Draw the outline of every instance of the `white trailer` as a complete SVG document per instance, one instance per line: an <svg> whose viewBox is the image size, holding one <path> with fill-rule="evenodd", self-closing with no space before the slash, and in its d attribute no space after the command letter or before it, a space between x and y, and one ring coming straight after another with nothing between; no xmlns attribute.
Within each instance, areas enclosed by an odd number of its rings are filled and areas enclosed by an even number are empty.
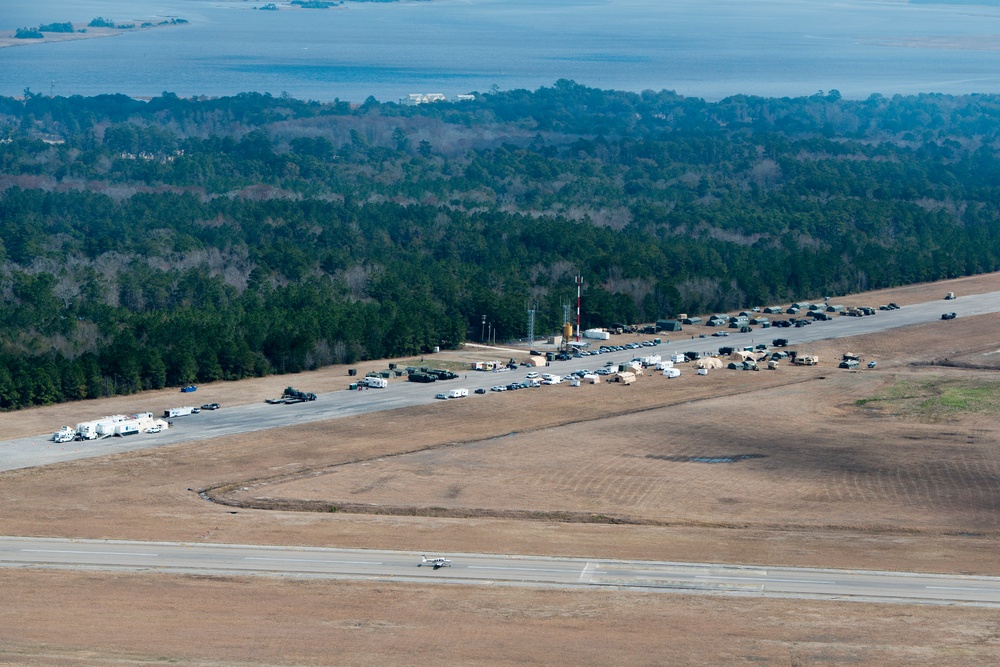
<svg viewBox="0 0 1000 667"><path fill-rule="evenodd" d="M468 389L464 388L451 389L448 394L448 398L460 398L468 396Z"/></svg>
<svg viewBox="0 0 1000 667"><path fill-rule="evenodd" d="M114 429L117 422L125 419L124 415L115 415L111 416L107 416L94 420L77 424L76 429L78 436L84 440L91 440L110 436L114 434Z"/></svg>
<svg viewBox="0 0 1000 667"><path fill-rule="evenodd" d="M383 389L388 388L388 382L385 378L368 376L363 378L361 382L365 387Z"/></svg>
<svg viewBox="0 0 1000 667"><path fill-rule="evenodd" d="M670 356L673 363L683 363L687 360L684 354L674 354Z"/></svg>
<svg viewBox="0 0 1000 667"><path fill-rule="evenodd" d="M144 420L151 419L151 413L142 413L135 415L111 415L87 422L76 424L76 435L83 440L92 440L117 435L121 436L134 434L141 431Z"/></svg>
<svg viewBox="0 0 1000 667"><path fill-rule="evenodd" d="M674 361L667 360L665 361L661 361L654 366L655 370L662 370L670 368L673 368Z"/></svg>
<svg viewBox="0 0 1000 667"><path fill-rule="evenodd" d="M588 329L583 332L583 337L586 338L600 340L610 340L610 334L606 331L599 329Z"/></svg>
<svg viewBox="0 0 1000 667"><path fill-rule="evenodd" d="M648 367L652 366L654 367L662 361L662 356L658 354L653 355L649 355L641 358L641 362L644 367Z"/></svg>
<svg viewBox="0 0 1000 667"><path fill-rule="evenodd" d="M671 378L675 378L681 376L681 370L674 368L668 368L663 370L664 377Z"/></svg>
<svg viewBox="0 0 1000 667"><path fill-rule="evenodd" d="M185 406L183 407L173 408L165 410L163 416L166 418L171 418L189 415L194 413L195 408L192 406Z"/></svg>

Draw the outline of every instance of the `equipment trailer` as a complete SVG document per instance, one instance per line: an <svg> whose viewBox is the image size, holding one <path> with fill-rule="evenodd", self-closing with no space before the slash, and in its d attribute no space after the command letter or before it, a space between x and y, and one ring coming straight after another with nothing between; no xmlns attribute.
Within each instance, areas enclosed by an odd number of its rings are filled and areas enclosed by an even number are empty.
<svg viewBox="0 0 1000 667"><path fill-rule="evenodd" d="M315 393L299 391L289 386L284 391L281 398L277 399L266 399L265 403L274 404L290 404L315 401L317 397Z"/></svg>

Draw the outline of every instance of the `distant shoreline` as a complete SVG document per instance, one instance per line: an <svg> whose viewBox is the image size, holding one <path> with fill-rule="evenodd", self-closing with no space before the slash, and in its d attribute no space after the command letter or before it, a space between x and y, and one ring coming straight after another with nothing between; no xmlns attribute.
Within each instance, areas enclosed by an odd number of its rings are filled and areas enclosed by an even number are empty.
<svg viewBox="0 0 1000 667"><path fill-rule="evenodd" d="M111 37L127 33L146 31L161 28L180 27L188 24L187 22L181 23L169 23L162 24L146 21L153 24L141 28L142 21L135 20L136 28L101 28L91 27L86 23L73 23L74 32L70 33L54 32L46 32L42 38L36 38L20 39L15 37L16 30L0 32L0 48L15 47L98 38Z"/></svg>

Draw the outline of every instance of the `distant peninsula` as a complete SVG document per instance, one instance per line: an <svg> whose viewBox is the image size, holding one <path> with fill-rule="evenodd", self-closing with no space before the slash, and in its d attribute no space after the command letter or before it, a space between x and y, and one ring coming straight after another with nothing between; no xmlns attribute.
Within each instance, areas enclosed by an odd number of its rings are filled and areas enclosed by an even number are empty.
<svg viewBox="0 0 1000 667"><path fill-rule="evenodd" d="M56 22L30 27L20 27L12 31L0 32L0 48L13 46L114 36L126 32L184 25L188 23L187 19L177 18L159 20L120 22L102 17L96 17L87 23Z"/></svg>

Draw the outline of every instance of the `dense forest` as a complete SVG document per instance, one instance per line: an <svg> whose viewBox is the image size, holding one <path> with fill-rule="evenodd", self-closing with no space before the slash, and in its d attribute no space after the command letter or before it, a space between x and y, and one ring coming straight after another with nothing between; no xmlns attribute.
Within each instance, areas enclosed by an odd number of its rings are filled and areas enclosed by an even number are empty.
<svg viewBox="0 0 1000 667"><path fill-rule="evenodd" d="M538 332L558 329L566 303L575 302L574 275L584 276L583 325L649 321L681 312L707 312L999 270L1000 96L925 95L845 100L835 91L799 98L732 97L713 104L667 91L635 93L599 90L563 80L540 90L487 91L468 100L415 105L305 101L259 94L185 100L167 92L146 102L122 96L0 98L0 408L13 408L191 383L297 371L335 363L420 353L493 334L499 340L526 336L526 309L535 307Z"/></svg>

